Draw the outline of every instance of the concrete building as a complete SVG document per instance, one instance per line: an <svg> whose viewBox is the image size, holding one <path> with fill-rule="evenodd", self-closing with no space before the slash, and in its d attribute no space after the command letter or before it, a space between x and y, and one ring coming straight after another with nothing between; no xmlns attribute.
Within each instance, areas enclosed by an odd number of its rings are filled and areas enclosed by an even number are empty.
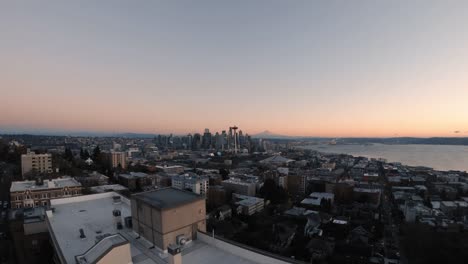
<svg viewBox="0 0 468 264"><path fill-rule="evenodd" d="M208 192L209 184L209 178L200 176L194 173L187 173L181 175L172 177L172 187L181 190L189 190L193 192L194 193L199 194L203 196L206 196Z"/></svg>
<svg viewBox="0 0 468 264"><path fill-rule="evenodd" d="M130 190L126 187L119 184L110 184L108 185L103 185L91 187L90 190L91 193L99 193L112 192L116 192L120 193L121 192L126 192Z"/></svg>
<svg viewBox="0 0 468 264"><path fill-rule="evenodd" d="M129 234L124 232L130 230L127 226L124 231L122 220L127 220L130 215L129 201L115 193L104 193L99 194L52 200L51 204L54 209L46 212L46 220L52 242L55 252L53 259L54 263L82 264L87 263L132 263L132 256L128 239L130 239Z"/></svg>
<svg viewBox="0 0 468 264"><path fill-rule="evenodd" d="M206 231L206 221L205 200L203 197L190 192L180 190L173 188L165 188L155 191L147 192L136 194L132 196L132 210L133 230L162 250L166 250L169 244L176 244L181 245L187 241L195 239L198 230Z"/></svg>
<svg viewBox="0 0 468 264"><path fill-rule="evenodd" d="M322 201L324 200L328 200L330 203L330 205L332 205L334 201L334 195L333 193L319 192L314 192L310 194L308 198L303 199L301 202L302 205L312 207L319 207L322 205Z"/></svg>
<svg viewBox="0 0 468 264"><path fill-rule="evenodd" d="M104 155L105 158L108 163L112 168L116 168L120 166L121 168L125 169L127 166L127 161L126 152L116 151L112 151L108 152L105 152Z"/></svg>
<svg viewBox="0 0 468 264"><path fill-rule="evenodd" d="M263 211L265 203L263 198L259 198L250 196L242 195L234 193L232 198L234 203L237 207L237 212L238 214L251 215L255 214L255 213Z"/></svg>
<svg viewBox="0 0 468 264"><path fill-rule="evenodd" d="M43 181L39 179L35 181L13 181L10 189L11 205L12 208L25 208L43 206L50 206L50 199L77 196L82 194L82 184L70 177L63 177L58 179L46 180Z"/></svg>
<svg viewBox="0 0 468 264"><path fill-rule="evenodd" d="M89 187L101 185L105 185L109 183L109 177L95 171L93 172L88 174L80 177L75 177L75 179L79 182L85 187Z"/></svg>
<svg viewBox="0 0 468 264"><path fill-rule="evenodd" d="M170 187L172 183L172 177L163 173L157 173L159 174L154 174L152 177L152 182L153 180L155 186L160 187L158 188Z"/></svg>
<svg viewBox="0 0 468 264"><path fill-rule="evenodd" d="M222 185L227 191L231 193L235 193L250 196L255 196L256 192L256 184L252 182L247 182L240 179L234 178L222 181Z"/></svg>
<svg viewBox="0 0 468 264"><path fill-rule="evenodd" d="M140 172L131 172L127 174L119 174L118 179L120 184L129 188L129 190L133 191L138 189L142 189L144 187L152 184L152 180L148 175L148 174Z"/></svg>
<svg viewBox="0 0 468 264"><path fill-rule="evenodd" d="M21 155L21 164L22 174L23 178L27 173L33 172L44 173L50 173L53 171L52 168L52 155L50 154L35 154L35 152L28 151L26 154Z"/></svg>
<svg viewBox="0 0 468 264"><path fill-rule="evenodd" d="M172 166L156 166L156 170L162 172L164 172L170 174L180 174L184 172L185 168L182 166L178 165L174 165Z"/></svg>
<svg viewBox="0 0 468 264"><path fill-rule="evenodd" d="M46 221L55 253L53 263L80 264L91 263L102 264L106 263L119 264L162 264L166 263L177 264L235 264L239 263L248 264L276 264L297 263L299 262L259 250L250 249L246 246L240 246L193 229L201 228L196 222L205 221L205 212L198 213L202 208L203 198L192 193L169 188L169 193L158 191L140 194L133 196L131 201L120 195L112 192L52 200L53 210L47 211ZM152 234L161 238L178 234L187 228L193 240L189 238L171 241L172 245L163 250L158 245L152 242ZM162 230L177 229L166 235L160 234L153 228L158 226ZM138 233L134 230L144 230Z"/></svg>

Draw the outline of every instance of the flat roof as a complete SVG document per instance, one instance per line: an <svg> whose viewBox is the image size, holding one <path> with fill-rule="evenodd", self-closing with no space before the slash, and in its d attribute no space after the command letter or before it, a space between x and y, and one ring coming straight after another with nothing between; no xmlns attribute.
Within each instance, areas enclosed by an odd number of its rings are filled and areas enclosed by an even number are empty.
<svg viewBox="0 0 468 264"><path fill-rule="evenodd" d="M122 219L131 215L130 202L122 196L113 192L98 194L51 200L51 207L54 209L47 211L47 217L50 224L50 233L55 239L67 263L76 263L75 256L83 254L97 243L97 236L105 234L116 234L120 232L113 223L113 216L112 212L117 206L121 211ZM113 196L120 196L122 201L120 204L114 204ZM86 238L82 239L80 237L79 229L83 229ZM131 231L122 229L122 232Z"/></svg>
<svg viewBox="0 0 468 264"><path fill-rule="evenodd" d="M30 190L44 190L56 188L71 187L76 187L81 186L81 182L80 184L77 180L68 176L64 177L50 180L45 180L44 179L43 184L38 185L37 186L36 181L13 181L11 185L10 192L14 192Z"/></svg>
<svg viewBox="0 0 468 264"><path fill-rule="evenodd" d="M236 204L244 206L251 206L259 203L263 203L265 199L256 197L244 195L234 193L233 196L234 197L241 200L236 202Z"/></svg>
<svg viewBox="0 0 468 264"><path fill-rule="evenodd" d="M132 197L136 199L144 202L156 208L163 209L167 209L176 207L194 202L200 200L204 200L204 197L191 192L181 190L169 187L153 191L145 192L132 195Z"/></svg>
<svg viewBox="0 0 468 264"><path fill-rule="evenodd" d="M90 187L90 189L92 192L99 193L103 193L113 191L113 192L117 191L121 191L128 190L128 188L119 184L111 184L107 185L102 185Z"/></svg>
<svg viewBox="0 0 468 264"><path fill-rule="evenodd" d="M130 205L131 201L120 195L114 192L81 196L51 200L54 211L51 210L47 211L47 217L50 224L50 231L65 259L66 263L72 264L76 263L75 256L84 254L91 248L95 249L92 253L97 256L103 251L98 248L105 241L97 242L97 236L105 234L111 234L110 238L120 236L130 244L132 263L137 264L162 264L168 262L168 253L162 251L156 247L152 247L151 243L138 235L130 228L124 227L119 230L114 226L112 212L116 206L120 208L123 218L131 215ZM218 263L229 264L234 264L238 263L245 264L265 263L249 256L239 254L234 248L232 252L227 248L220 248L204 242L200 240L195 240L187 244L182 250L182 263L187 264L214 264ZM113 196L121 196L121 204L114 204ZM81 240L79 230L81 227L87 237ZM170 187L162 190L172 190Z"/></svg>
<svg viewBox="0 0 468 264"><path fill-rule="evenodd" d="M255 262L234 254L228 252L198 240L192 243L193 250L190 248L182 250L182 264L216 264L220 263L227 264L254 264L260 262Z"/></svg>

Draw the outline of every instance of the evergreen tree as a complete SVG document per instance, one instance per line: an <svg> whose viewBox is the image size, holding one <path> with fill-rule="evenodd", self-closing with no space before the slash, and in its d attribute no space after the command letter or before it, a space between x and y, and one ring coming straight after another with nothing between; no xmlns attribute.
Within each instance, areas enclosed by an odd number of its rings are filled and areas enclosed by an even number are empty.
<svg viewBox="0 0 468 264"><path fill-rule="evenodd" d="M66 159L68 161L73 161L73 154L70 148L66 148L65 150L64 159Z"/></svg>
<svg viewBox="0 0 468 264"><path fill-rule="evenodd" d="M93 151L93 154L92 159L97 162L100 161L101 151L99 146L96 146Z"/></svg>

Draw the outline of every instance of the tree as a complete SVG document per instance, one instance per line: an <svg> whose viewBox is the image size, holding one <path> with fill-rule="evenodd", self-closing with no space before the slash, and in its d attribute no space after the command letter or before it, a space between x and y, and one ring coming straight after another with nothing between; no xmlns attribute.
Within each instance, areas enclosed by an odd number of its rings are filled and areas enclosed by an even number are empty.
<svg viewBox="0 0 468 264"><path fill-rule="evenodd" d="M223 180L229 179L228 174L229 176L230 171L227 169L222 168L218 170L220 171L219 172L222 177Z"/></svg>
<svg viewBox="0 0 468 264"><path fill-rule="evenodd" d="M80 150L80 158L83 160L87 160L90 156L88 150L84 150L82 147Z"/></svg>
<svg viewBox="0 0 468 264"><path fill-rule="evenodd" d="M284 189L276 184L273 179L266 179L264 182L263 186L260 188L259 192L260 196L267 200L270 200L272 204L276 204L285 202L287 199L287 195Z"/></svg>
<svg viewBox="0 0 468 264"><path fill-rule="evenodd" d="M73 154L70 148L66 148L65 151L64 155L64 159L66 159L68 161L73 161Z"/></svg>
<svg viewBox="0 0 468 264"><path fill-rule="evenodd" d="M96 162L100 162L101 158L100 160L101 155L101 151L99 146L96 146L93 151L93 154L92 159Z"/></svg>

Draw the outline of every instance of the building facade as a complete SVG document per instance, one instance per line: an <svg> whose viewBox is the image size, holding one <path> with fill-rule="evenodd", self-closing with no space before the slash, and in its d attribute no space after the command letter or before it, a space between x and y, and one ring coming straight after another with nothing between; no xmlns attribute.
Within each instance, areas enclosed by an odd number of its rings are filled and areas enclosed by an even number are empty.
<svg viewBox="0 0 468 264"><path fill-rule="evenodd" d="M124 169L127 167L127 163L126 152L115 151L112 151L104 153L106 161L108 162L109 166L113 167L111 168L116 168L120 166L120 167Z"/></svg>
<svg viewBox="0 0 468 264"><path fill-rule="evenodd" d="M256 184L254 183L243 181L239 179L227 179L229 180L225 180L221 183L224 188L229 192L250 196L255 196L256 192Z"/></svg>
<svg viewBox="0 0 468 264"><path fill-rule="evenodd" d="M41 206L50 207L50 199L78 196L82 194L82 184L70 177L62 177L64 178L53 179L51 180L21 181L12 182L10 190L11 206L13 208L32 208Z"/></svg>
<svg viewBox="0 0 468 264"><path fill-rule="evenodd" d="M133 230L157 247L163 250L167 249L169 244L182 245L188 241L195 239L198 230L206 232L206 218L205 199L201 196L193 193L172 188L165 188L156 191L139 193L132 196L131 203Z"/></svg>
<svg viewBox="0 0 468 264"><path fill-rule="evenodd" d="M237 207L237 212L238 214L251 215L255 214L255 213L263 211L265 203L264 204L264 199L256 197L249 196L237 194L234 193L232 197L234 203Z"/></svg>
<svg viewBox="0 0 468 264"><path fill-rule="evenodd" d="M208 192L209 184L209 179L206 177L202 177L192 173L190 174L185 174L177 176L172 177L172 187L173 187L180 190L189 190L193 192L194 193L204 196L206 196Z"/></svg>
<svg viewBox="0 0 468 264"><path fill-rule="evenodd" d="M50 154L35 154L35 152L31 152L28 150L29 151L25 154L21 155L21 162L22 176L24 177L27 173L35 171L35 172L42 173L51 173L52 171L52 155Z"/></svg>

